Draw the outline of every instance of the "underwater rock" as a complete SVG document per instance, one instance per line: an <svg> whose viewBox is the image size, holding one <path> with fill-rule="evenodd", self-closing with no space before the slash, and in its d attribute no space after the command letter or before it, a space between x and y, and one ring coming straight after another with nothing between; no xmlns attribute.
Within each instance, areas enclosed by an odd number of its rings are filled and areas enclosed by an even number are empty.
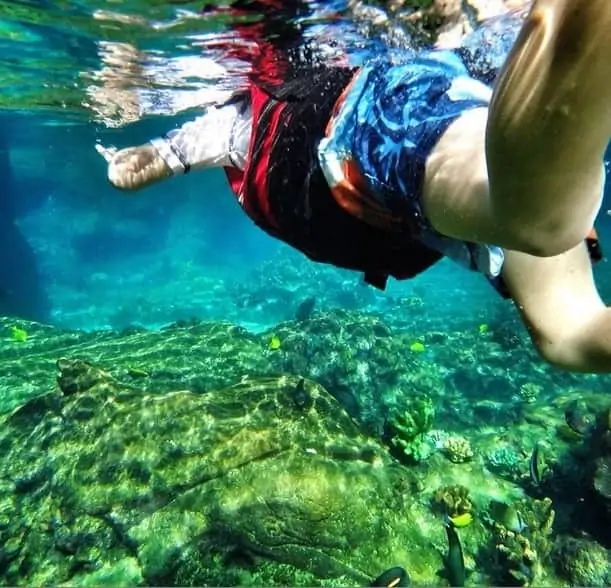
<svg viewBox="0 0 611 588"><path fill-rule="evenodd" d="M296 309L295 318L298 321L303 321L308 319L312 314L314 310L316 303L316 297L310 296L301 301Z"/></svg>
<svg viewBox="0 0 611 588"><path fill-rule="evenodd" d="M595 468L593 479L593 486L599 497L605 500L607 504L607 509L611 511L611 456L605 456L598 459L594 462Z"/></svg>
<svg viewBox="0 0 611 588"><path fill-rule="evenodd" d="M0 581L4 584L112 583L169 585L240 584L240 574L250 573L254 584L294 584L296 576L286 576L286 568L301 574L302 583L312 585L319 578L343 578L342 584L363 584L404 557L406 548L415 557L428 543L405 512L410 497L396 492L409 478L409 471L394 465L382 446L365 438L334 398L314 382L294 377L244 378L240 384L203 395L182 391L154 395L113 379L107 372L83 361L66 359L58 362L60 382L88 382L82 386L70 386L70 395L56 390L16 410L0 419L2 494L0 501ZM412 561L416 575L423 571Z"/></svg>
<svg viewBox="0 0 611 588"><path fill-rule="evenodd" d="M87 391L95 385L111 378L110 374L88 363L81 360L59 359L57 362L57 367L60 373L57 381L60 389L65 396Z"/></svg>
<svg viewBox="0 0 611 588"><path fill-rule="evenodd" d="M288 321L260 334L254 334L241 327L225 322L185 321L157 330L132 329L121 332L73 332L22 322L17 325L29 333L26 342L0 341L0 388L8 391L0 399L0 411L17 406L32 396L56 385L50 367L69 349L76 350L85 362L104 356L106 365L113 365L113 378L130 385L137 384L144 391L154 393L183 389L201 393L233 384L247 374L254 376L289 373L316 380L335 396L345 409L374 433L382 429L386 406L403 402L404 392L417 395L432 390L444 393L442 375L434 364L414 352L407 359L404 352L413 338L409 333L394 335L390 328L376 316L344 311L316 312L306 321ZM10 334L15 322L0 318L0 333ZM73 387L84 386L84 382L72 382L69 375L62 385L68 394ZM37 390L33 389L32 382L37 382ZM272 336L276 344L270 345Z"/></svg>
<svg viewBox="0 0 611 588"><path fill-rule="evenodd" d="M598 543L584 538L565 537L557 542L554 551L554 556L556 567L559 573L574 586L608 586L611 582L611 559L608 551Z"/></svg>

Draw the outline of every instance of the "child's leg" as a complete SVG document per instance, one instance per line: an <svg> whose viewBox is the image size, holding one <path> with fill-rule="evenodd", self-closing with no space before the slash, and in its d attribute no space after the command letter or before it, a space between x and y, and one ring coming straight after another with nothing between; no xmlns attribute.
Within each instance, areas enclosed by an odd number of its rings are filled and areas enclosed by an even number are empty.
<svg viewBox="0 0 611 588"><path fill-rule="evenodd" d="M608 37L611 26L611 2L607 0L536 0L497 83L487 122L483 110L468 112L448 129L431 155L427 169L424 204L429 219L440 232L463 239L491 242L507 248L542 255L554 255L575 246L587 233L600 206L604 174L602 158L611 133L611 46Z"/></svg>
<svg viewBox="0 0 611 588"><path fill-rule="evenodd" d="M186 173L192 169L200 169L214 167L232 167L243 168L246 160L252 123L249 105L245 99L241 101L233 101L223 106L209 108L204 114L161 138L157 138L141 146L128 148L108 155L108 178L115 187L129 190L141 188L173 175Z"/></svg>

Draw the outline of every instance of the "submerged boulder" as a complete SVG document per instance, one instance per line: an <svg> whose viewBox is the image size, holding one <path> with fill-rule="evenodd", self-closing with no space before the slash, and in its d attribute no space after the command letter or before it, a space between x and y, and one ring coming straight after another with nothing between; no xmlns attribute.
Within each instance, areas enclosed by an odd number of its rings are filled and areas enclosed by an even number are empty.
<svg viewBox="0 0 611 588"><path fill-rule="evenodd" d="M435 562L426 561L428 547L417 522L406 515L410 471L394 464L380 445L364 437L335 399L316 383L295 377L243 378L238 385L200 395L185 390L164 394L143 393L136 385L121 384L108 372L81 360L59 360L58 388L5 415L0 426L0 472L0 581L5 584L110 583L182 584L293 583L298 572L305 584L333 581L345 584L363 584L389 566L408 562L416 573L428 573Z"/></svg>

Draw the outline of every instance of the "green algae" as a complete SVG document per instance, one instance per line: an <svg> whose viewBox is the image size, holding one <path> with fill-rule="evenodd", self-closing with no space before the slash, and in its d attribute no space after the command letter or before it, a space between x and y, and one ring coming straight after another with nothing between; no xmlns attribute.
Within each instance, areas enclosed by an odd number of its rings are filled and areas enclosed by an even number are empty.
<svg viewBox="0 0 611 588"><path fill-rule="evenodd" d="M287 377L249 380L228 389L201 395L185 392L151 395L122 387L106 372L81 361L61 360L60 388L5 416L2 439L5 455L5 479L12 480L8 532L22 540L9 558L5 579L10 582L44 583L50 580L66 582L83 575L82 566L99 576L118 574L127 558L136 556L146 583L173 583L180 570L180 554L185 548L243 550L301 568L307 567L320 576L346 576L359 583L368 579L368 566L381 567L391 564L372 553L371 537L386 545L392 529L379 526L379 513L369 507L380 496L393 505L389 475L381 467L391 464L382 447L365 438L333 398L313 383L306 383L313 404L305 411L293 402L292 392L299 381ZM59 560L50 555L59 551L65 556ZM391 557L395 548L387 548L385 558ZM84 398L89 409L81 411ZM341 461L332 457L341 452Z"/></svg>
<svg viewBox="0 0 611 588"><path fill-rule="evenodd" d="M417 491L415 473L395 463L382 445L364 435L332 396L315 383L290 376L245 378L237 385L204 394L181 391L154 394L116 380L111 372L81 360L59 359L58 387L3 416L0 438L5 496L1 509L5 516L3 555L6 565L2 580L8 583L114 583L121 575L125 584L141 577L146 584L196 583L227 578L228 565L244 582L275 578L268 566L276 562L320 583L361 584L387 567L403 561L414 579L430 580L439 564L437 551L430 549L431 541L442 542L442 525ZM216 553L224 564L203 574L194 562L207 560ZM293 392L302 386L311 402L304 405ZM474 541L483 534L483 528L471 534ZM438 471L432 475L441 480L444 474Z"/></svg>
<svg viewBox="0 0 611 588"><path fill-rule="evenodd" d="M452 464L439 452L417 466L406 467L396 461L370 425L376 410L406 409L405 399L427 390L436 406L436 426L456 427L457 421L443 415L446 404L469 407L438 365L406 351L415 334L395 332L378 318L357 313L318 313L304 321L283 323L258 336L228 323L182 323L154 333L135 328L119 333L74 333L28 323L18 325L29 333L26 341L3 340L0 367L4 415L0 424L0 556L5 563L2 583L134 584L363 585L386 568L399 564L407 568L415 584L436 584L445 544L443 517L431 510L431 500L440 488L459 485L469 487L475 521L460 533L473 583L493 583L507 577L507 570L489 566L476 555L487 550L493 553L500 536L485 514L491 501L530 505L523 491L530 448L544 436L551 442L573 393L560 394L556 402L499 400L500 413L514 402L521 419L508 429L477 425L477 417L463 408L461 434L468 434L477 454L469 463ZM502 442L519 456L507 481L490 474L485 458ZM552 585L560 583L549 564L548 546L534 576ZM525 546L501 536L509 567ZM282 349L268 350L271 331L283 339ZM418 335L431 347L439 346L440 334ZM554 463L565 445L559 440L549 450ZM490 342L475 331L472 335L484 345ZM368 372L358 368L368 360Z"/></svg>

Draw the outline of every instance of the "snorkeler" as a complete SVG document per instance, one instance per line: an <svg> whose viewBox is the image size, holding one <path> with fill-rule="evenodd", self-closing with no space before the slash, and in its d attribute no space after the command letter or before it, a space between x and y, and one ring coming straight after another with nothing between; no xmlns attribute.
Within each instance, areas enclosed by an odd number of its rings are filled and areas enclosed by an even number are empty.
<svg viewBox="0 0 611 588"><path fill-rule="evenodd" d="M605 177L603 157L611 132L611 43L611 3L607 0L535 0L515 43L494 83L494 90L470 74L458 51L434 50L408 57L403 64L380 57L358 68L336 65L314 65L274 86L251 81L250 88L225 104L209 108L202 116L144 145L107 154L109 179L117 188L133 190L191 170L223 166L244 211L264 230L305 253L310 259L364 272L367 281L383 289L388 277L412 278L445 255L483 273L502 294L512 298L544 359L567 370L596 372L611 371L611 312L601 300L593 280L591 260L586 242L601 204Z"/></svg>

